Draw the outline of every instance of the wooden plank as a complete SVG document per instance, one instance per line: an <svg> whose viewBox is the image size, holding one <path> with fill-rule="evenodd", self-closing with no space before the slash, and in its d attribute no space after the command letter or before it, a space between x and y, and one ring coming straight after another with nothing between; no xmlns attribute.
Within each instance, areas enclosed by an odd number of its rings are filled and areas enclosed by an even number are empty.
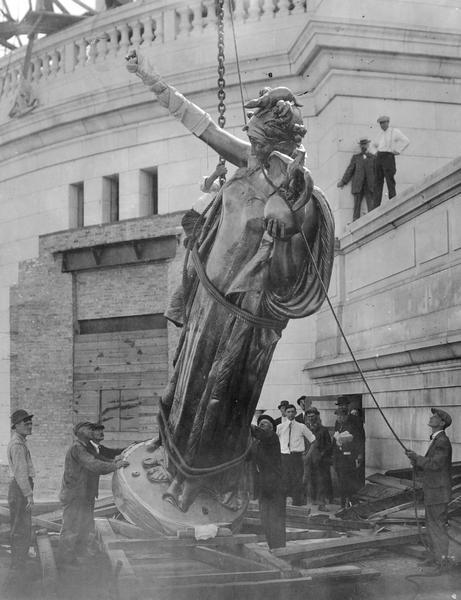
<svg viewBox="0 0 461 600"><path fill-rule="evenodd" d="M153 585L162 587L175 588L183 585L193 587L198 585L236 583L247 580L251 580L253 582L257 582L261 581L266 582L280 578L280 572L275 570L261 570L259 571L252 571L212 573L189 573L181 575L177 574L169 577L160 575L156 575Z"/></svg>
<svg viewBox="0 0 461 600"><path fill-rule="evenodd" d="M109 542L117 538L109 523L106 519L95 519L95 529L101 545L108 558L111 565L112 572L117 582L117 587L120 597L124 599L132 598L136 595L138 586L138 581L135 573L123 550L119 549L112 549Z"/></svg>
<svg viewBox="0 0 461 600"><path fill-rule="evenodd" d="M257 535L245 535L241 534L227 537L217 537L207 540L200 540L199 542L193 538L179 538L171 536L161 536L148 538L134 539L123 538L118 536L107 542L111 548L119 548L128 551L136 551L151 552L160 549L165 552L172 552L178 549L192 547L197 545L209 547L225 548L229 548L239 547L248 542L253 543L257 543Z"/></svg>
<svg viewBox="0 0 461 600"><path fill-rule="evenodd" d="M61 528L61 526L51 521L46 520L42 517L38 517L32 516L32 525L52 531L59 532ZM5 507L0 507L0 521L6 522L10 523L10 514L9 509L3 508Z"/></svg>
<svg viewBox="0 0 461 600"><path fill-rule="evenodd" d="M183 585L165 588L154 588L150 586L144 590L147 598L155 597L155 600L212 600L228 600L245 599L260 600L288 598L302 598L306 591L310 588L331 580L357 580L357 581L374 579L380 576L380 572L372 569L347 569L343 567L342 571L333 576L325 570L313 570L313 576L309 575L288 579L278 579L266 581L247 581L225 584Z"/></svg>
<svg viewBox="0 0 461 600"><path fill-rule="evenodd" d="M48 533L42 533L36 535L36 544L41 565L42 583L43 590L47 598L55 597L54 595L57 590L57 570L53 551Z"/></svg>
<svg viewBox="0 0 461 600"><path fill-rule="evenodd" d="M376 473L371 475L366 478L370 482L401 490L413 489L413 481L411 480L402 479L390 476L384 475L380 473ZM416 480L416 487L418 488L422 487L422 484Z"/></svg>
<svg viewBox="0 0 461 600"><path fill-rule="evenodd" d="M418 531L404 531L384 533L364 538L343 538L331 540L313 541L302 541L294 542L289 546L285 548L277 549L273 551L276 557L286 560L297 560L321 554L326 554L334 550L354 550L364 548L374 548L385 547L408 543L414 543L419 541Z"/></svg>
<svg viewBox="0 0 461 600"><path fill-rule="evenodd" d="M349 552L342 552L329 554L317 557L305 558L300 561L301 566L306 569L318 568L353 562L372 556L380 552L380 549L372 548L363 549Z"/></svg>
<svg viewBox="0 0 461 600"><path fill-rule="evenodd" d="M216 549L198 545L186 550L188 556L190 556L194 559L211 565L224 572L236 571L245 572L252 572L264 570L268 569L256 561L226 553Z"/></svg>
<svg viewBox="0 0 461 600"><path fill-rule="evenodd" d="M415 504L411 501L400 505L394 506L378 512L369 515L368 520L372 521L375 519L381 519L389 515L411 507Z"/></svg>
<svg viewBox="0 0 461 600"><path fill-rule="evenodd" d="M254 561L258 562L271 569L279 569L282 578L295 578L299 576L299 570L290 565L283 557L279 557L275 550L271 552L255 543L248 543L239 547L239 553L244 557Z"/></svg>

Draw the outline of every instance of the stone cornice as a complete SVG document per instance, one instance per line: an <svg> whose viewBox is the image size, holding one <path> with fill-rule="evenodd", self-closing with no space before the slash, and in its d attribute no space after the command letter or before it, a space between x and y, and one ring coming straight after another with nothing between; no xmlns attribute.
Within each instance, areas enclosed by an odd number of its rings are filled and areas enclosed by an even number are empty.
<svg viewBox="0 0 461 600"><path fill-rule="evenodd" d="M455 159L417 183L409 187L393 199L382 205L377 209L356 222L349 224L345 234L340 240L339 253L346 254L395 228L457 195L461 195L461 157Z"/></svg>
<svg viewBox="0 0 461 600"><path fill-rule="evenodd" d="M452 360L461 358L461 332L459 332L458 339L453 341L436 343L429 341L426 346L408 347L394 350L387 353L382 353L372 356L356 356L362 372L382 371L392 369L399 370L426 364ZM335 358L319 359L308 363L303 370L308 373L310 378L315 380L320 379L327 382L335 378L347 377L354 374L359 378L357 368L353 360L343 355Z"/></svg>
<svg viewBox="0 0 461 600"><path fill-rule="evenodd" d="M285 49L277 53L272 50L269 55L258 60L246 52L241 58L247 86L264 80L263 72L275 67L278 81L303 75L309 69L308 87L304 90L300 87L297 92L308 92L304 98L306 117L318 114L337 94L353 94L353 87L344 91L337 77L359 71L361 76L397 77L404 73L404 79L422 77L425 84L433 78L451 79L459 69L460 54L455 34L449 31L411 30L400 27L379 27L361 23L311 19L294 42L288 42ZM84 94L75 95L64 103L42 107L35 113L22 120L9 121L0 126L2 141L0 156L2 161L67 139L89 135L102 129L110 129L152 119L162 113L154 103L150 91L120 73L113 87L102 89L90 89ZM180 83L181 90L193 96L198 93L202 98L215 88L215 75L201 64L198 68L172 74L171 83ZM238 102L237 75L234 59L227 59L226 76L229 102ZM97 65L89 65L83 69L61 76L63 80L89 75ZM155 49L161 64L165 63L167 46L164 44ZM182 47L185 52L188 44L176 42L176 48ZM211 42L211 36L207 35L201 40L206 44ZM117 70L116 62L112 62L111 68ZM339 83L332 86L332 78ZM261 35L269 33L261 29ZM171 60L167 72L171 70Z"/></svg>

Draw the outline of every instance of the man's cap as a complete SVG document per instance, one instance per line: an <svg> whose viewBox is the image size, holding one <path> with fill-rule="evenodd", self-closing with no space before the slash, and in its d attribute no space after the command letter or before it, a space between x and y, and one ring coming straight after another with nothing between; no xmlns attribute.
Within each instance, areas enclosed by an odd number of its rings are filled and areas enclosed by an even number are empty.
<svg viewBox="0 0 461 600"><path fill-rule="evenodd" d="M257 420L257 425L258 425L262 422L260 421L266 420L270 422L274 430L276 429L276 424L273 418L268 415L264 414L263 414L259 416Z"/></svg>
<svg viewBox="0 0 461 600"><path fill-rule="evenodd" d="M14 411L12 415L11 416L11 427L13 427L23 421L28 421L32 419L34 415L33 414L29 414L26 410L22 409L17 409L19 410Z"/></svg>
<svg viewBox="0 0 461 600"><path fill-rule="evenodd" d="M350 399L346 396L341 396L337 398L336 405L339 406L345 406L350 404Z"/></svg>
<svg viewBox="0 0 461 600"><path fill-rule="evenodd" d="M359 143L359 144L366 143L370 143L370 140L369 139L364 137L365 138L360 138Z"/></svg>
<svg viewBox="0 0 461 600"><path fill-rule="evenodd" d="M379 123L387 121L391 121L390 120L389 116L383 115L379 117L378 116L377 122Z"/></svg>
<svg viewBox="0 0 461 600"><path fill-rule="evenodd" d="M304 396L299 397L296 402L297 402L298 405L301 405L301 401L305 400L306 398L307 400L307 396L303 395Z"/></svg>
<svg viewBox="0 0 461 600"><path fill-rule="evenodd" d="M101 430L105 429L105 427L102 423L98 422L94 422L96 423L91 423L91 428L94 430Z"/></svg>
<svg viewBox="0 0 461 600"><path fill-rule="evenodd" d="M283 402L282 400L278 406L278 409L282 408L282 407L286 408L289 404L289 402L285 400L283 400Z"/></svg>
<svg viewBox="0 0 461 600"><path fill-rule="evenodd" d="M77 435L80 430L85 427L87 427L90 429L92 429L94 424L88 421L81 421L76 424L73 429L74 434Z"/></svg>
<svg viewBox="0 0 461 600"><path fill-rule="evenodd" d="M445 427L449 427L452 423L452 419L450 415L445 411L441 409L437 408L431 408L431 412L435 415L436 415L444 422L445 426Z"/></svg>
<svg viewBox="0 0 461 600"><path fill-rule="evenodd" d="M306 410L306 415L318 415L320 414L318 409L316 407L312 406Z"/></svg>

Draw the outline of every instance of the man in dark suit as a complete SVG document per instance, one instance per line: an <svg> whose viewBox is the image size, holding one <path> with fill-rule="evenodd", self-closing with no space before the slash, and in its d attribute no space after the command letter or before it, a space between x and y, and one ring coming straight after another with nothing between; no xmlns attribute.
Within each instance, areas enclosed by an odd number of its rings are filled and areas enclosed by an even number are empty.
<svg viewBox="0 0 461 600"><path fill-rule="evenodd" d="M431 408L432 415L428 424L431 429L431 443L425 455L421 456L410 450L406 450L406 454L415 468L422 473L422 478L426 523L426 530L429 536L431 552L426 564L435 563L440 571L447 570L452 565L448 556L449 540L447 531L448 515L448 506L451 496L451 476L452 446L444 431L452 422L451 416L443 410L438 408Z"/></svg>
<svg viewBox="0 0 461 600"><path fill-rule="evenodd" d="M255 480L255 495L258 499L259 503L261 522L266 539L270 549L285 547L286 541L285 521L286 517L286 502L283 485L283 477L281 461L281 451L279 438L275 431L275 422L270 416L262 414L258 419L257 426L251 425L251 434L256 441L252 447L251 456L253 461Z"/></svg>
<svg viewBox="0 0 461 600"><path fill-rule="evenodd" d="M351 189L354 198L353 221L360 219L361 205L364 196L366 200L368 212L375 208L374 200L375 180L375 156L368 151L368 147L370 142L366 137L359 140L360 149L360 153L354 154L343 176L338 183L336 187L343 188L352 178Z"/></svg>

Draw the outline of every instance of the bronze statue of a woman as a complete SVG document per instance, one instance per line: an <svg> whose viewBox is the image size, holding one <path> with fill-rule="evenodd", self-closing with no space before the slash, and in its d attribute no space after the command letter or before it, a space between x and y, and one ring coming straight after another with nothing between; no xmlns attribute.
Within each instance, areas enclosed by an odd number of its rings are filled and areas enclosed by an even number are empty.
<svg viewBox="0 0 461 600"><path fill-rule="evenodd" d="M161 400L160 427L162 442L168 457L169 487L164 497L181 511L187 511L199 493L210 494L230 508L239 509L243 463L250 439L250 425L274 350L289 319L306 317L320 308L325 296L323 284L328 287L333 261L334 225L330 209L320 190L314 189L312 179L304 164L304 151L301 144L305 132L299 106L288 88L264 89L259 98L246 104L254 113L246 128L249 141L244 141L219 127L210 116L161 79L144 58L132 53L127 59L127 68L155 93L160 103L190 131L239 169L223 186L196 231L186 278L182 285L183 311L173 307L166 313L170 319L183 327L173 374Z"/></svg>

